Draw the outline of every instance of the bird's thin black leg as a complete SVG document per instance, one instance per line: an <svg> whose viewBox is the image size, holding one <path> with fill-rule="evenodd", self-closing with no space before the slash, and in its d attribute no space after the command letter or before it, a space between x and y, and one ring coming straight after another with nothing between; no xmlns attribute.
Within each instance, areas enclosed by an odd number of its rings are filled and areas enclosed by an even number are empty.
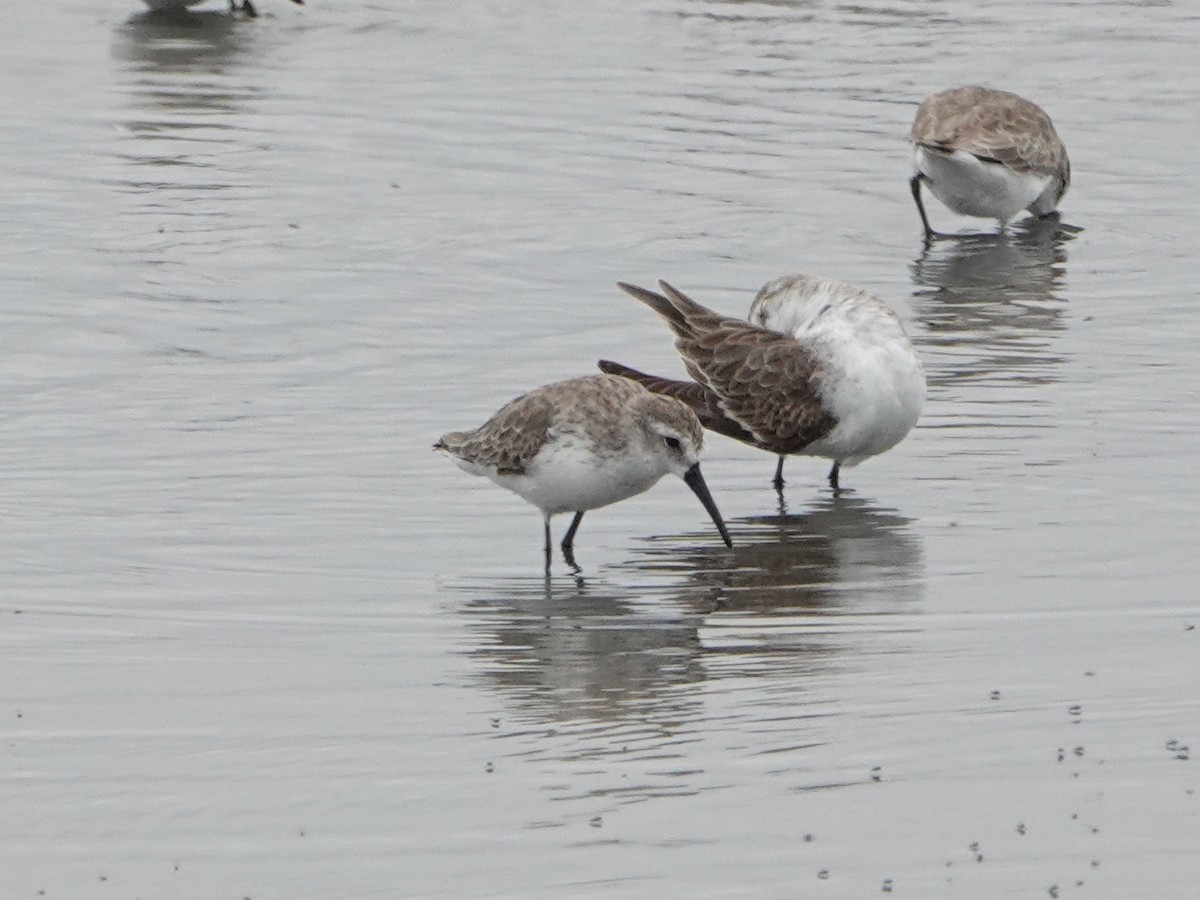
<svg viewBox="0 0 1200 900"><path fill-rule="evenodd" d="M584 515L584 511L577 511L561 543L562 548L565 554L573 549L573 544L574 538Z"/></svg>
<svg viewBox="0 0 1200 900"><path fill-rule="evenodd" d="M922 176L918 174L913 176L910 180L910 187L922 221L924 229L926 242L941 236L931 228L921 195L921 184Z"/></svg>
<svg viewBox="0 0 1200 900"><path fill-rule="evenodd" d="M840 461L835 460L828 475L828 481L835 494L840 493L839 479L840 465Z"/></svg>
<svg viewBox="0 0 1200 900"><path fill-rule="evenodd" d="M781 492L785 482L783 478L783 469L785 458L785 456L781 454L778 458L778 463L772 483L776 490Z"/></svg>
<svg viewBox="0 0 1200 900"><path fill-rule="evenodd" d="M549 515L544 520L544 553L546 574L549 575L551 566L552 558L550 522Z"/></svg>
<svg viewBox="0 0 1200 900"><path fill-rule="evenodd" d="M583 518L584 511L577 511L567 531L561 544L564 559L570 567L578 571L579 569L574 557L573 550L573 540Z"/></svg>

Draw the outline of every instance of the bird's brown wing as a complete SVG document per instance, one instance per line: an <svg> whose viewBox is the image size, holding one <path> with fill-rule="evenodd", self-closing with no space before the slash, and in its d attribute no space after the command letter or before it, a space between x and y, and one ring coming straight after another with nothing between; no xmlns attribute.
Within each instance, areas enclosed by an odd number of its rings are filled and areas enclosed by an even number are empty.
<svg viewBox="0 0 1200 900"><path fill-rule="evenodd" d="M547 397L537 392L531 392L508 403L479 428L465 432L452 432L445 435L434 445L435 449L445 449L455 456L479 466L493 468L500 474L520 475L525 473L529 463L549 438L549 427L552 421L553 405Z"/></svg>
<svg viewBox="0 0 1200 900"><path fill-rule="evenodd" d="M752 443L776 453L796 453L828 432L837 423L822 407L817 388L818 364L814 356L792 337L730 317L723 316L694 301L665 282L660 282L663 295L626 285L621 287L659 312L676 334L676 346L691 377L711 392L724 415L753 437Z"/></svg>
<svg viewBox="0 0 1200 900"><path fill-rule="evenodd" d="M949 153L959 149L987 161L1000 163L1015 171L1051 175L1069 183L1069 166L1065 150L1047 114L1033 103L1015 94L972 86L931 95L921 104L913 122L910 140L927 148Z"/></svg>
<svg viewBox="0 0 1200 900"><path fill-rule="evenodd" d="M812 356L790 337L748 327L723 329L720 344L701 338L688 343L680 351L688 353L692 368L699 372L704 383L715 396L726 415L754 436L760 446L777 453L796 453L831 430L837 422L822 408L815 379L817 369Z"/></svg>

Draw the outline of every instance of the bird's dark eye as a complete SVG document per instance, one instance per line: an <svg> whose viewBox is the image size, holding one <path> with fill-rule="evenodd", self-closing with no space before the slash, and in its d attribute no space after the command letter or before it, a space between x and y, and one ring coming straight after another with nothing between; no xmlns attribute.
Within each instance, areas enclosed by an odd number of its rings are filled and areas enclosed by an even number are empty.
<svg viewBox="0 0 1200 900"><path fill-rule="evenodd" d="M681 449L681 441L677 438L672 436L663 437L667 447L672 450L677 451Z"/></svg>

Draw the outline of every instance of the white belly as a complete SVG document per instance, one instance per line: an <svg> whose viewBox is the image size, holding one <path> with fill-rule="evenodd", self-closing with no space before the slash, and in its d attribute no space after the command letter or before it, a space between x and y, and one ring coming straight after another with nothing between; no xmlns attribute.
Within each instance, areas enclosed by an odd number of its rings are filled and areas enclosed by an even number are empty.
<svg viewBox="0 0 1200 900"><path fill-rule="evenodd" d="M914 150L914 165L917 172L923 175L932 193L948 208L961 215L994 218L1003 224L1038 200L1050 185L1050 176L1016 172L1002 164L982 161L964 150L948 154L936 152L917 146Z"/></svg>
<svg viewBox="0 0 1200 900"><path fill-rule="evenodd" d="M599 508L641 493L653 486L664 474L664 468L638 453L610 456L599 456L585 447L584 442L569 435L563 435L548 443L530 464L527 475L491 475L496 483L515 492L548 515Z"/></svg>
<svg viewBox="0 0 1200 900"><path fill-rule="evenodd" d="M899 443L915 425L922 410L926 393L926 379L920 362L910 346L897 342L888 345L854 349L855 358L846 362L837 373L823 381L821 390L823 405L832 412L838 423L827 435L807 447L803 453L842 461L842 465L853 466L867 458L884 452Z"/></svg>

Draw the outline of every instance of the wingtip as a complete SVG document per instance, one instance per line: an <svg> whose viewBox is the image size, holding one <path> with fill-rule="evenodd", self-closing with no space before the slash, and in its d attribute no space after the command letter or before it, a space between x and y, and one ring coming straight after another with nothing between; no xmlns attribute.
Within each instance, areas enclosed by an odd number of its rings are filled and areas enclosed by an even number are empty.
<svg viewBox="0 0 1200 900"><path fill-rule="evenodd" d="M688 296L664 280L659 280L658 284L664 295L674 302L695 303Z"/></svg>
<svg viewBox="0 0 1200 900"><path fill-rule="evenodd" d="M646 298L656 296L653 292L634 284L618 281L617 285L621 290L637 299L644 301Z"/></svg>
<svg viewBox="0 0 1200 900"><path fill-rule="evenodd" d="M618 282L618 286L627 293L652 309L666 319L674 327L681 326L683 322L682 314L677 310L675 304L669 295L663 295L642 287L623 282Z"/></svg>

